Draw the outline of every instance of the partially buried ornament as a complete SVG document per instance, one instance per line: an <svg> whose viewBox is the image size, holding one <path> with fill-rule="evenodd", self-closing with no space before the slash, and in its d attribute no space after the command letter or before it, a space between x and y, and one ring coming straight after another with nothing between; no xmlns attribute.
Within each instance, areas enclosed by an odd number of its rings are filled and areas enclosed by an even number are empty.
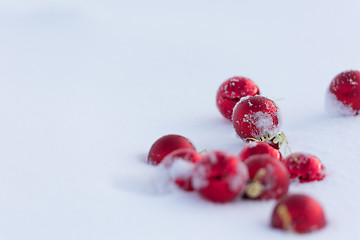
<svg viewBox="0 0 360 240"><path fill-rule="evenodd" d="M301 182L320 181L325 177L325 168L321 162L317 157L307 153L298 152L289 155L289 156L282 160L289 172L291 178L297 178Z"/></svg>
<svg viewBox="0 0 360 240"><path fill-rule="evenodd" d="M278 160L267 154L263 154L261 155L254 155L248 158L245 162L246 166L248 167L249 177L250 180L246 186L245 195L246 198L255 199L277 199L283 196L288 192L289 184L289 175L288 171L282 162Z"/></svg>
<svg viewBox="0 0 360 240"><path fill-rule="evenodd" d="M255 139L259 139L262 137L270 137L278 134L280 127L280 114L278 108L273 101L268 98L261 96L250 96L242 99L235 107L233 113L233 125L237 134L244 140L251 138Z"/></svg>
<svg viewBox="0 0 360 240"><path fill-rule="evenodd" d="M182 148L174 151L167 155L161 163L169 173L170 180L174 182L180 188L186 191L193 191L193 187L191 181L192 176L195 164L195 163L201 159L201 155L194 150L186 148Z"/></svg>
<svg viewBox="0 0 360 240"><path fill-rule="evenodd" d="M222 151L213 151L205 155L201 160L196 163L192 181L194 188L199 192L201 196L210 201L222 203L231 201L241 194L245 188L246 182L248 179L248 173L245 164L239 160L236 156Z"/></svg>
<svg viewBox="0 0 360 240"><path fill-rule="evenodd" d="M271 227L278 228L287 231L291 231L299 233L304 233L313 231L318 230L322 228L326 225L326 221L324 212L322 206L314 199L306 195L300 194L291 194L293 195L288 195L281 199L276 205L273 211L271 218Z"/></svg>
<svg viewBox="0 0 360 240"><path fill-rule="evenodd" d="M149 151L148 157L148 161L150 164L157 165L164 159L164 157L173 151L179 149L185 148L195 150L195 148L191 142L186 138L180 135L170 134L171 135L166 135L158 139L151 147Z"/></svg>
<svg viewBox="0 0 360 240"><path fill-rule="evenodd" d="M340 73L336 76L332 81L329 88L327 93L326 106L328 112L333 115L358 115L360 110L360 72L355 70L351 70Z"/></svg>
<svg viewBox="0 0 360 240"><path fill-rule="evenodd" d="M254 82L247 78L235 76L226 80L226 81L222 83L217 92L216 99L216 103L219 110L222 115L226 118L230 120L232 119L232 115L234 106L239 102L241 98L247 96L251 96L260 94L258 86Z"/></svg>

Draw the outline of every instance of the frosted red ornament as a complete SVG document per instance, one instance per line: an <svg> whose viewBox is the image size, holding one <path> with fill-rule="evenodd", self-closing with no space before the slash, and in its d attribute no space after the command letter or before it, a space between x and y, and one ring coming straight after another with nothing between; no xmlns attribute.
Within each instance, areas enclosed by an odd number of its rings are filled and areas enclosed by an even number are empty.
<svg viewBox="0 0 360 240"><path fill-rule="evenodd" d="M258 139L265 136L271 136L276 134L279 132L280 124L280 116L278 108L273 101L265 97L261 96L251 96L242 99L235 107L233 113L233 125L237 134L243 139L252 138Z"/></svg>
<svg viewBox="0 0 360 240"><path fill-rule="evenodd" d="M326 225L326 221L324 212L322 206L314 199L308 196L301 194L291 194L293 195L288 195L281 199L276 205L273 211L271 219L271 226L279 229L301 233L311 232L322 228Z"/></svg>
<svg viewBox="0 0 360 240"><path fill-rule="evenodd" d="M277 199L283 196L287 193L289 185L289 175L288 171L282 162L266 154L260 155L254 155L248 158L245 163L248 168L250 182L247 185L245 192L245 197L252 199Z"/></svg>
<svg viewBox="0 0 360 240"><path fill-rule="evenodd" d="M239 77L235 76L235 77L230 78L223 82L219 88L217 92L216 101L217 106L221 114L226 118L231 120L232 118L233 109L237 102L239 102L242 97L255 95L260 94L258 86L254 82L247 78L243 77Z"/></svg>
<svg viewBox="0 0 360 240"><path fill-rule="evenodd" d="M360 71L351 70L350 71L346 71L339 74L333 79L330 85L326 101L327 106L327 110L334 115L355 115L359 114L360 108Z"/></svg>
<svg viewBox="0 0 360 240"><path fill-rule="evenodd" d="M279 150L276 149L265 142L258 142L255 141L247 143L240 153L239 156L240 160L244 161L250 157L254 155L261 154L267 154L275 158L276 159L280 160L282 159L282 155Z"/></svg>
<svg viewBox="0 0 360 240"><path fill-rule="evenodd" d="M173 151L178 149L185 148L195 150L195 148L191 142L186 138L182 136L178 135L170 134L172 135L166 135L158 139L151 147L148 156L148 162L151 164L156 165L160 163L164 158L167 155Z"/></svg>
<svg viewBox="0 0 360 240"><path fill-rule="evenodd" d="M317 157L307 153L303 153L297 152L290 155L283 160L283 162L287 168L290 174L290 178L298 178L302 182L308 182L318 180L322 180L325 176L325 168L321 162Z"/></svg>
<svg viewBox="0 0 360 240"><path fill-rule="evenodd" d="M201 159L202 156L194 150L190 149L182 148L183 149L178 149L172 152L165 157L161 164L169 171L170 180L174 181L178 186L180 188L186 191L194 191L191 181L192 176L195 165L194 164Z"/></svg>
<svg viewBox="0 0 360 240"><path fill-rule="evenodd" d="M220 151L214 151L207 154L199 161L196 164L193 176L193 186L204 198L214 202L218 202L222 203L230 201L236 198L244 190L248 177L248 173L245 164L239 160L236 156Z"/></svg>

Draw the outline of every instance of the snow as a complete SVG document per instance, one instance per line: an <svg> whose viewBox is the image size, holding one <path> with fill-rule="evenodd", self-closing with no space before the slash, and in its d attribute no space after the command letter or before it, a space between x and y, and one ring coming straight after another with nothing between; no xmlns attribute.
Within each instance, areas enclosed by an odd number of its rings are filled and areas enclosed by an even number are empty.
<svg viewBox="0 0 360 240"><path fill-rule="evenodd" d="M325 106L327 113L331 116L353 116L357 113L356 112L351 106L348 106L339 101L334 94L329 91L327 91L325 97Z"/></svg>
<svg viewBox="0 0 360 240"><path fill-rule="evenodd" d="M248 175L248 171L246 165L242 162L240 162L237 167L237 171L236 175L232 176L229 180L230 185L229 186L231 190L236 192L241 186L246 186L245 185L249 177ZM244 191L245 189L245 187L244 187Z"/></svg>
<svg viewBox="0 0 360 240"><path fill-rule="evenodd" d="M272 136L279 132L280 124L276 125L275 126L273 119L275 114L277 118L277 113L273 113L263 112L259 111L254 113L249 114L245 114L243 119L241 120L244 122L255 125L256 129L259 133L258 135L262 136L268 133L271 137ZM255 133L252 134L255 135Z"/></svg>
<svg viewBox="0 0 360 240"><path fill-rule="evenodd" d="M82 1L78 0L46 1L5 0L0 3L0 162L0 240L41 239L108 239L237 239L241 238L262 239L352 239L360 234L358 223L360 195L359 158L360 151L356 141L360 133L360 117L329 116L324 109L325 93L332 79L339 73L348 69L359 69L360 18L358 1L231 1L161 1ZM184 192L176 188L170 191L157 192L155 179L160 169L146 163L147 153L154 141L165 134L175 133L188 137L198 149L221 149L238 155L242 147L242 141L235 133L231 122L222 117L215 106L216 91L225 78L234 75L247 76L256 82L262 94L276 100L283 117L281 130L287 135L292 151L303 151L318 156L327 168L327 175L323 181L303 184L295 183L290 186L290 193L303 193L314 196L324 207L329 225L323 230L302 236L285 233L269 228L270 216L276 201L245 201L240 199L227 204L215 204L202 199L198 194Z"/></svg>
<svg viewBox="0 0 360 240"><path fill-rule="evenodd" d="M212 165L216 165L218 162L218 158L215 152L210 152L206 155L208 155L208 158L210 162Z"/></svg>
<svg viewBox="0 0 360 240"><path fill-rule="evenodd" d="M246 141L245 146L248 146L249 148L253 148L257 146L258 142L254 141L249 141L251 142L247 142Z"/></svg>
<svg viewBox="0 0 360 240"><path fill-rule="evenodd" d="M178 179L176 178L182 179L186 179L191 177L193 169L194 169L194 164L181 158L177 159L175 157L174 161L169 170L170 178L173 179Z"/></svg>
<svg viewBox="0 0 360 240"><path fill-rule="evenodd" d="M194 164L181 158L175 158L171 164L165 164L165 161L171 161L165 158L164 161L157 166L155 171L151 174L149 174L150 179L146 179L142 184L147 187L149 191L155 194L167 194L172 192L176 190L177 188L174 181L177 179L182 180L186 180L190 178L194 169Z"/></svg>
<svg viewBox="0 0 360 240"><path fill-rule="evenodd" d="M195 170L192 177L192 184L195 190L196 189L201 189L207 187L209 183L207 179L206 170L207 170L205 166L199 165L195 168Z"/></svg>

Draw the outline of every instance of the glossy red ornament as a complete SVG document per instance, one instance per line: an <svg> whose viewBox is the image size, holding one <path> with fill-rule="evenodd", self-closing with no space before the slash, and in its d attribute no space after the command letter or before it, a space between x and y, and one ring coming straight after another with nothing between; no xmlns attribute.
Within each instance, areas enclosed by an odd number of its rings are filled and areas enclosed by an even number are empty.
<svg viewBox="0 0 360 240"><path fill-rule="evenodd" d="M330 85L329 90L329 95L327 101L328 106L328 110L333 113L338 113L344 115L355 115L359 114L360 108L360 71L351 70L350 71L346 71L339 74L333 79Z"/></svg>
<svg viewBox="0 0 360 240"><path fill-rule="evenodd" d="M251 96L242 99L239 103L235 106L233 114L233 124L236 132L242 139L253 138L258 139L265 136L271 136L276 134L279 132L280 124L280 116L278 108L273 101L265 97L261 96Z"/></svg>
<svg viewBox="0 0 360 240"><path fill-rule="evenodd" d="M254 141L252 142L248 142L242 150L239 155L240 160L244 161L250 157L254 155L261 154L267 154L271 156L276 159L280 160L282 159L282 155L279 150L276 149L265 142L258 142Z"/></svg>
<svg viewBox="0 0 360 240"><path fill-rule="evenodd" d="M250 182L247 185L245 192L245 197L252 199L277 199L283 196L287 193L289 185L289 173L283 163L278 160L267 154L260 155L254 155L248 158L245 162L248 168Z"/></svg>
<svg viewBox="0 0 360 240"><path fill-rule="evenodd" d="M172 152L165 157L161 164L169 171L170 179L176 183L180 188L186 191L194 191L191 181L192 176L195 165L196 162L200 160L202 156L194 150L190 149L182 148L183 149L178 149Z"/></svg>
<svg viewBox="0 0 360 240"><path fill-rule="evenodd" d="M290 178L298 178L302 182L308 182L318 180L322 180L325 176L325 168L317 157L310 154L297 152L290 155L283 160L283 162L287 168L290 174Z"/></svg>
<svg viewBox="0 0 360 240"><path fill-rule="evenodd" d="M241 98L247 96L251 96L260 94L258 86L254 82L247 78L243 77L239 77L235 76L226 80L226 81L222 83L217 92L216 101L217 106L221 114L226 118L231 120L232 118L233 109L237 102L239 102Z"/></svg>
<svg viewBox="0 0 360 240"><path fill-rule="evenodd" d="M291 231L299 233L304 233L313 231L318 230L322 228L326 225L326 221L323 209L321 205L314 199L306 195L300 194L291 194L293 195L288 195L281 199L276 205L273 211L271 219L271 227L277 228L288 231Z"/></svg>
<svg viewBox="0 0 360 240"><path fill-rule="evenodd" d="M191 142L186 138L182 136L178 135L174 135L172 134L170 135L166 135L158 139L151 147L148 156L148 162L151 164L156 165L160 163L164 158L167 155L173 151L178 149L185 148L195 150L195 148Z"/></svg>
<svg viewBox="0 0 360 240"><path fill-rule="evenodd" d="M244 190L248 177L248 173L245 164L239 160L236 156L220 151L214 151L207 154L199 161L196 164L193 176L193 186L204 198L214 202L224 203L235 199Z"/></svg>

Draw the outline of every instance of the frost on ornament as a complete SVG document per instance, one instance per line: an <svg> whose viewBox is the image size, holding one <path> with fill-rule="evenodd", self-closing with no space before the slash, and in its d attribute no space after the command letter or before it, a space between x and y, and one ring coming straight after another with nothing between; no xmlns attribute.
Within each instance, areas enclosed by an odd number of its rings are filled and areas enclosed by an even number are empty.
<svg viewBox="0 0 360 240"><path fill-rule="evenodd" d="M232 77L223 82L219 88L217 92L216 101L217 106L221 114L226 118L231 120L232 112L233 114L233 109L236 104L241 99L246 96L260 94L259 90L256 84L249 79L244 77Z"/></svg>
<svg viewBox="0 0 360 240"><path fill-rule="evenodd" d="M330 85L326 94L326 99L325 106L330 115L337 116L348 116L355 115L359 114L360 108L360 71L351 70L350 71L346 71L339 74L333 79Z"/></svg>
<svg viewBox="0 0 360 240"><path fill-rule="evenodd" d="M235 130L239 136L243 139L253 138L258 139L265 136L272 136L280 132L280 115L279 110L273 101L265 97L261 96L250 96L243 99L234 107L233 117L233 123Z"/></svg>
<svg viewBox="0 0 360 240"><path fill-rule="evenodd" d="M270 135L273 135L279 132L279 128L274 128L274 124L273 117L272 115L266 112L254 112L256 113L246 114L244 115L243 122L254 125L254 128L251 133L255 136L259 137L263 135L260 133L266 133Z"/></svg>
<svg viewBox="0 0 360 240"><path fill-rule="evenodd" d="M321 162L317 157L307 153L298 152L289 155L289 156L282 160L289 172L291 178L299 179L301 183L305 182L318 181L322 180L326 175L325 168Z"/></svg>

